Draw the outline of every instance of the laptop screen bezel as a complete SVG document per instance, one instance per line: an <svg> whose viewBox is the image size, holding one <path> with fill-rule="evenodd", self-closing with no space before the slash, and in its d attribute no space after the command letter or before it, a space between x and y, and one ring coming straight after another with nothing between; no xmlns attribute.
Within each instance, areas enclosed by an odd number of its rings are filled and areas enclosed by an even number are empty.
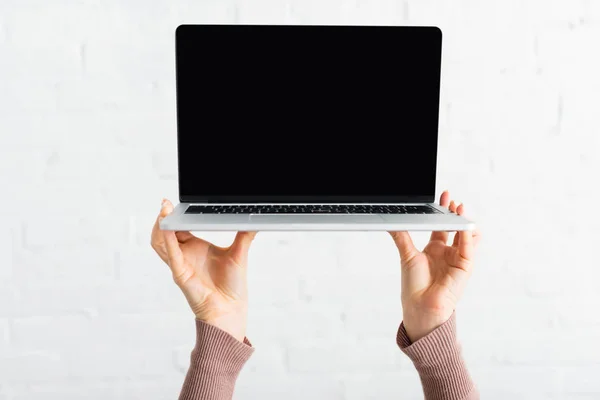
<svg viewBox="0 0 600 400"><path fill-rule="evenodd" d="M202 203L225 204L324 204L359 204L363 203L368 204L423 203L433 203L434 199L434 195L415 196L317 196L207 196L181 195L180 193L179 200L183 203Z"/></svg>
<svg viewBox="0 0 600 400"><path fill-rule="evenodd" d="M437 178L439 127L440 93L441 89L442 31L438 26L385 26L377 25L378 28L426 30L437 33L439 37L440 66L439 85L437 104L436 123L437 128L434 134L434 164L432 188L430 193L403 196L393 195L358 196L354 195L342 196L330 196L326 195L320 196L313 195L309 196L282 196L246 195L234 196L181 194L181 155L180 143L181 125L179 115L179 96L176 96L177 108L177 157L179 201L183 203L246 204L321 204L325 203L338 204L354 204L367 203L371 204L418 203L433 203L435 198L435 189ZM186 31L195 27L210 26L216 26L213 24L182 24L175 29L175 74L176 92L180 82L178 72L177 43L181 35L186 35ZM307 25L286 25L260 24L264 26L302 27ZM227 26L238 27L243 24L221 24L217 26ZM365 28L366 26L357 25L356 28Z"/></svg>

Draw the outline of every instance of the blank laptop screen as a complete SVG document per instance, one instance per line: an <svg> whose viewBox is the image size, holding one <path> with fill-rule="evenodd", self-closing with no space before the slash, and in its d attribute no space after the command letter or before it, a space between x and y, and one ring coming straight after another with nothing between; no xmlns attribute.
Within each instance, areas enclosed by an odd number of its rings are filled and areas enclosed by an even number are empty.
<svg viewBox="0 0 600 400"><path fill-rule="evenodd" d="M433 201L436 171L442 34L436 27L185 25L178 28L176 34L177 97L179 186L181 201L252 202L372 202Z"/></svg>

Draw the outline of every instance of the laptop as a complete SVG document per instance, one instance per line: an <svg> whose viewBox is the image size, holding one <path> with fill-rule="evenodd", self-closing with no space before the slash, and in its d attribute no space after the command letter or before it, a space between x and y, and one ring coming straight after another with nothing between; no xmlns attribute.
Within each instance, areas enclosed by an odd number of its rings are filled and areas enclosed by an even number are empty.
<svg viewBox="0 0 600 400"><path fill-rule="evenodd" d="M372 231L473 230L474 223L439 206L435 201L442 38L441 30L435 27L274 25L181 25L176 30L176 81L178 176L179 202L172 213L162 220L161 228L166 230L219 231L282 231L295 230Z"/></svg>

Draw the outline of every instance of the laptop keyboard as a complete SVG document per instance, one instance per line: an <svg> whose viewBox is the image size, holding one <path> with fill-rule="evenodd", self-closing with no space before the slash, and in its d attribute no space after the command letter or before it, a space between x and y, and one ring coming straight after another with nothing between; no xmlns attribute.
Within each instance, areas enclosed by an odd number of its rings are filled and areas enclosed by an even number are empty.
<svg viewBox="0 0 600 400"><path fill-rule="evenodd" d="M186 209L185 214L435 214L441 212L428 205L191 205Z"/></svg>

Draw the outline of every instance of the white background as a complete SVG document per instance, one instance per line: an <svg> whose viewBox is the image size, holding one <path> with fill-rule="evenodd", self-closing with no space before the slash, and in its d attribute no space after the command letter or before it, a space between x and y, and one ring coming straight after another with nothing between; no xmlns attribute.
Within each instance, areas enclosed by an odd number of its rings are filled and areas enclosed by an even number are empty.
<svg viewBox="0 0 600 400"><path fill-rule="evenodd" d="M468 365L485 399L600 399L600 293L599 230L600 2L595 0L412 1L232 1L0 0L0 161L2 197L0 243L0 399L176 399L194 340L194 319L169 272L149 247L150 230L163 196L177 200L174 65L174 30L179 23L258 23L439 25L444 33L438 193L448 187L484 231L474 274L458 310L458 330ZM249 271L251 306L248 335L257 349L238 379L236 399L416 399L422 397L418 377L393 340L401 317L398 256L386 233L260 233L252 246ZM234 234L205 235L223 246Z"/></svg>

